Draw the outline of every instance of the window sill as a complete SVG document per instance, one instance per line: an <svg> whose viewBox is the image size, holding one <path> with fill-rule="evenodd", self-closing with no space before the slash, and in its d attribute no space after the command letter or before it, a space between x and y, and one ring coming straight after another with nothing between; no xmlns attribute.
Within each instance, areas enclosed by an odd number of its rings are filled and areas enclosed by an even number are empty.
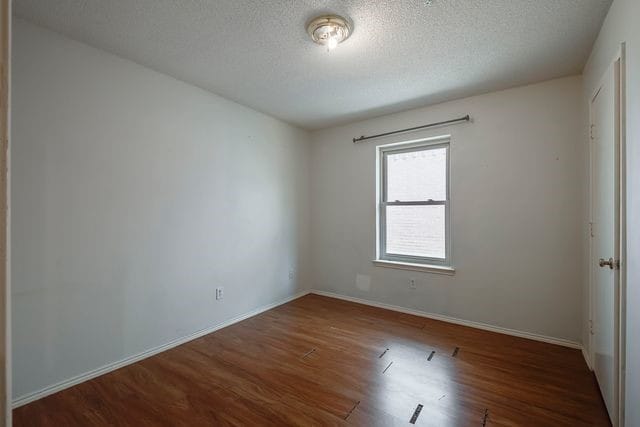
<svg viewBox="0 0 640 427"><path fill-rule="evenodd" d="M374 260L372 261L375 266L389 268L405 270L416 271L439 274L450 275L455 275L455 268L451 267L435 265L421 264L402 262L383 260Z"/></svg>

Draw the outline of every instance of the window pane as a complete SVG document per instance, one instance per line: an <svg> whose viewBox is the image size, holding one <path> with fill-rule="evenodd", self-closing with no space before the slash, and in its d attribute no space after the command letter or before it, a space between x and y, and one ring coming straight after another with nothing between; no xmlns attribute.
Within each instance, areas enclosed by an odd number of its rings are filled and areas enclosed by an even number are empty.
<svg viewBox="0 0 640 427"><path fill-rule="evenodd" d="M387 180L387 201L422 201L430 199L437 200L446 200L446 169L446 148L437 148L403 153L390 154L386 156Z"/></svg>
<svg viewBox="0 0 640 427"><path fill-rule="evenodd" d="M390 254L407 255L420 257L439 258L445 259L446 255L445 248L445 205L431 205L429 206L386 206L386 252Z"/></svg>

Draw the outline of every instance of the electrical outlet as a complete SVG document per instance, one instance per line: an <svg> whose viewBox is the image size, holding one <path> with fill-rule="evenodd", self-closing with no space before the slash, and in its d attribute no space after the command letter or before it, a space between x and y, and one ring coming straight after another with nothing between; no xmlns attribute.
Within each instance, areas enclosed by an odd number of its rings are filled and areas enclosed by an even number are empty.
<svg viewBox="0 0 640 427"><path fill-rule="evenodd" d="M224 297L224 288L222 287L218 287L217 289L216 287L216 292L215 297L216 295L216 300L222 300Z"/></svg>
<svg viewBox="0 0 640 427"><path fill-rule="evenodd" d="M288 276L290 281L294 280L295 274L294 270L290 270Z"/></svg>
<svg viewBox="0 0 640 427"><path fill-rule="evenodd" d="M409 280L409 288L412 289L416 289L416 280L412 278L410 279Z"/></svg>

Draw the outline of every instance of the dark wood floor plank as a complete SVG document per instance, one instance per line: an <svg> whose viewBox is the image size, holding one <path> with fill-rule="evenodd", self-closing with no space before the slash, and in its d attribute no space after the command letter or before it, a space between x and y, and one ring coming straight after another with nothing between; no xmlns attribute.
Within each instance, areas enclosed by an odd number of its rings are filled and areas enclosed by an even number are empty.
<svg viewBox="0 0 640 427"><path fill-rule="evenodd" d="M605 426L610 425L596 385L578 350L495 333L315 295L308 295L259 315L167 351L14 410L14 426L172 426L309 425L408 426L417 405L423 405L415 426L481 426L487 410L486 426Z"/></svg>

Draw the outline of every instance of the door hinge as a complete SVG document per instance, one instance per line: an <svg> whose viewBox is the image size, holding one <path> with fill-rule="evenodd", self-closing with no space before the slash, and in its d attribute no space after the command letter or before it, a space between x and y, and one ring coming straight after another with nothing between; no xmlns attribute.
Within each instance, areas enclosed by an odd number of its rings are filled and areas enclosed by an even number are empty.
<svg viewBox="0 0 640 427"><path fill-rule="evenodd" d="M594 335L593 326L593 321L591 320L589 320L589 331L591 335Z"/></svg>
<svg viewBox="0 0 640 427"><path fill-rule="evenodd" d="M592 124L590 126L590 139L593 140L594 140L594 137L593 130L595 126L596 125Z"/></svg>
<svg viewBox="0 0 640 427"><path fill-rule="evenodd" d="M589 231L590 237L594 238L594 224L593 222L589 222Z"/></svg>

